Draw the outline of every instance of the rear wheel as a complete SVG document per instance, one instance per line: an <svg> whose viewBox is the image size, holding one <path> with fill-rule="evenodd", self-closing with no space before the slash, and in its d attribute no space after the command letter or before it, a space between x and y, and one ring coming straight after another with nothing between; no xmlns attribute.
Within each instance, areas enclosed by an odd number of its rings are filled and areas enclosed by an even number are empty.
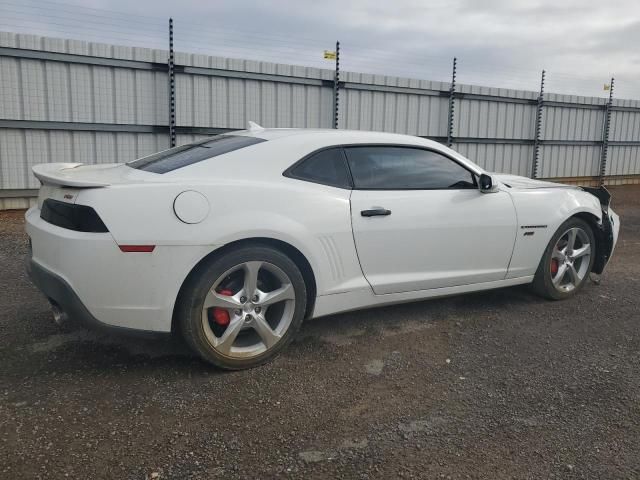
<svg viewBox="0 0 640 480"><path fill-rule="evenodd" d="M561 225L552 238L542 258L535 276L533 286L535 291L542 296L555 300L564 299L574 295L583 287L593 266L595 249L595 238L590 226L585 221L578 218L571 218Z"/></svg>
<svg viewBox="0 0 640 480"><path fill-rule="evenodd" d="M230 369L252 368L273 358L292 340L301 325L306 307L306 288L302 275L294 262L281 252L263 245L243 247L213 259L196 273L185 287L178 312L183 335L188 344L204 359L221 368Z"/></svg>

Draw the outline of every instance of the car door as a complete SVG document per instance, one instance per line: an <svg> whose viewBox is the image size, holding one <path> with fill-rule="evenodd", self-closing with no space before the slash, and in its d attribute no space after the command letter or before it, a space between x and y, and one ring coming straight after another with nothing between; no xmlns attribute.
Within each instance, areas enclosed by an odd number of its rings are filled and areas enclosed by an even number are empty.
<svg viewBox="0 0 640 480"><path fill-rule="evenodd" d="M516 212L510 197L506 192L482 193L477 187L476 176L461 164L437 151L416 147L392 146L357 146L344 148L353 179L354 189L351 196L352 225L357 252L364 274L376 294L383 294L430 289L494 281L505 278L513 248L516 234Z"/></svg>

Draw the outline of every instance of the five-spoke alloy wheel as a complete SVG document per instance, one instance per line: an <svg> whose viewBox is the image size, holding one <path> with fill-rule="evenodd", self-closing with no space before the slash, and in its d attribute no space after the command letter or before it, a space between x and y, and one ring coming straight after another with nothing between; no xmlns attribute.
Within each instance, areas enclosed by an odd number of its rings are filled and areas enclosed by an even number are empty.
<svg viewBox="0 0 640 480"><path fill-rule="evenodd" d="M204 332L212 347L224 355L237 358L247 358L261 354L278 343L292 322L295 306L295 293L290 279L282 269L270 263L259 261L249 261L238 265L223 273L213 284L205 298L202 310L202 321Z"/></svg>
<svg viewBox="0 0 640 480"><path fill-rule="evenodd" d="M183 335L187 341L203 358L220 367L230 369L247 368L261 364L275 356L293 337L303 319L306 306L306 287L302 274L294 262L280 251L264 246L248 246L221 255L206 263L190 279L184 292L179 311Z"/></svg>
<svg viewBox="0 0 640 480"><path fill-rule="evenodd" d="M588 272L590 264L591 252L591 243L586 231L579 227L572 227L562 234L552 250L552 256L550 264L550 270L552 277L552 282L555 288L562 292L568 292L574 289L581 284Z"/></svg>
<svg viewBox="0 0 640 480"><path fill-rule="evenodd" d="M552 299L562 299L574 294L585 284L593 264L595 249L595 240L591 227L583 220L575 217L566 221L557 231L552 238L539 265L534 281L534 288L539 294Z"/></svg>

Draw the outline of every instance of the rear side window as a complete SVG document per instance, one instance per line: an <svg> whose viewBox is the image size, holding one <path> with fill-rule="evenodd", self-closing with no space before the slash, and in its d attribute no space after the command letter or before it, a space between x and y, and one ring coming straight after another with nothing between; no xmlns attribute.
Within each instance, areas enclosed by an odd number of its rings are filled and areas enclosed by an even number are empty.
<svg viewBox="0 0 640 480"><path fill-rule="evenodd" d="M343 152L341 148L331 148L320 151L309 156L285 172L286 176L311 182L342 188L351 189L351 183Z"/></svg>
<svg viewBox="0 0 640 480"><path fill-rule="evenodd" d="M154 173L162 174L168 172L249 146L266 141L259 138L243 136L223 135L217 137L206 139L202 141L176 147L127 163L127 165L133 168Z"/></svg>
<svg viewBox="0 0 640 480"><path fill-rule="evenodd" d="M474 175L468 170L450 158L437 152L430 150L406 147L382 146L369 146L365 147L352 147L345 149L355 188L360 189L406 190L413 189L459 189L476 188L476 181Z"/></svg>

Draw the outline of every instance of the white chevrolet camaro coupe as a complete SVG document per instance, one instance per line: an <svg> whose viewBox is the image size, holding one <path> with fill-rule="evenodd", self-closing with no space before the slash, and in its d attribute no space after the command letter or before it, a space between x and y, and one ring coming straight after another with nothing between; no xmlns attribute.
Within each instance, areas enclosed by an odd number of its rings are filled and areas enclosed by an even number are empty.
<svg viewBox="0 0 640 480"><path fill-rule="evenodd" d="M41 185L37 204L26 213L26 227L31 246L27 267L34 284L50 299L56 319L69 317L96 327L155 332L180 332L196 353L221 368L236 369L251 367L271 359L292 340L304 319L380 305L531 283L535 291L551 300L570 297L583 287L590 273L602 274L618 238L619 218L609 207L610 194L604 189L574 187L509 175L488 173L451 149L433 141L405 135L343 130L264 129L252 123L249 130L229 133L171 149L124 164L91 165L60 163L38 165L32 168Z"/></svg>

